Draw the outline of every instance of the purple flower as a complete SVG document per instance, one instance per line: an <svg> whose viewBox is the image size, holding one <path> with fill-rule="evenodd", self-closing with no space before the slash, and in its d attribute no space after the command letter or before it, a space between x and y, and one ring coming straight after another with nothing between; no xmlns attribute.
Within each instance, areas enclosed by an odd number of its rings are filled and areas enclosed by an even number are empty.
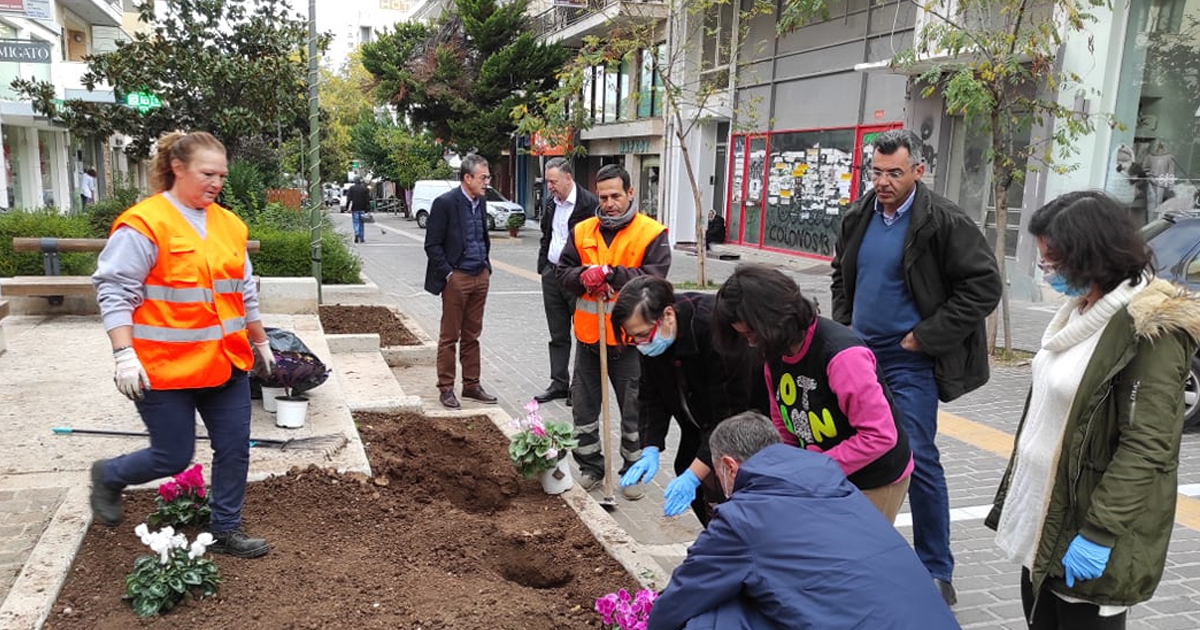
<svg viewBox="0 0 1200 630"><path fill-rule="evenodd" d="M607 625L613 623L613 614L616 610L618 601L616 594L610 593L597 599L595 603L595 609L602 617L603 622Z"/></svg>

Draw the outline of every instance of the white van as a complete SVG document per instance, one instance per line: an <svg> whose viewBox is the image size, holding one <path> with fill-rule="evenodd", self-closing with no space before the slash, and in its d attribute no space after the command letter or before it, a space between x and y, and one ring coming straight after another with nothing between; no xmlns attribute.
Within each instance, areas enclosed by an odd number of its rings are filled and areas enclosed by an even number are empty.
<svg viewBox="0 0 1200 630"><path fill-rule="evenodd" d="M425 229L430 208L434 199L443 194L460 186L460 182L456 180L422 180L416 182L413 190L412 213L421 228ZM525 219L525 213L521 206L508 200L492 187L487 188L487 211L488 215L487 224L489 230L506 229L510 216L519 216L523 226Z"/></svg>

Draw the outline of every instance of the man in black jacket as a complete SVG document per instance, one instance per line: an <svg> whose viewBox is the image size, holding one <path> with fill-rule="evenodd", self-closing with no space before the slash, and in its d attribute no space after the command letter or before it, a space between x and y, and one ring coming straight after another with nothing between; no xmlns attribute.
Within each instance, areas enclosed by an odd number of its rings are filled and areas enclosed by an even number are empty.
<svg viewBox="0 0 1200 630"><path fill-rule="evenodd" d="M928 189L921 181L924 171L921 140L911 131L893 130L876 136L871 170L863 175L871 178L874 188L844 216L833 262L832 287L833 319L850 326L871 347L890 387L914 456L915 466L909 491L915 550L950 606L957 600L952 584L953 562L949 537L949 505L945 476L935 441L938 400L950 401L986 383L989 375L984 322L1001 297L1002 285L995 257L977 225L954 203Z"/></svg>
<svg viewBox="0 0 1200 630"><path fill-rule="evenodd" d="M596 214L598 203L595 194L575 184L572 166L566 158L558 157L548 161L545 168L545 180L549 193L541 218L542 233L536 268L541 276L543 302L550 335L549 348L551 381L546 390L534 397L540 404L565 397L570 406L570 390L569 365L571 349L571 325L576 303L576 295L564 289L557 279L556 266L576 224Z"/></svg>
<svg viewBox="0 0 1200 630"><path fill-rule="evenodd" d="M353 234L355 243L365 242L364 229L364 213L370 212L371 190L361 178L356 177L353 184L347 191L347 206L351 213Z"/></svg>
<svg viewBox="0 0 1200 630"><path fill-rule="evenodd" d="M721 420L750 409L751 382L755 363L746 357L720 355L714 346L712 330L713 315L715 295L690 292L675 294L670 282L650 275L631 279L620 292L613 309L613 323L640 352L641 370L638 392L639 420L642 454L621 479L622 486L651 482L656 473L673 416L680 427L680 439L673 466L676 477L665 489L664 516L672 517L681 514L690 504L699 521L706 526L711 517L709 504L724 500L718 483L711 473L713 464L709 448L709 435ZM758 362L757 377L761 381L762 367Z"/></svg>

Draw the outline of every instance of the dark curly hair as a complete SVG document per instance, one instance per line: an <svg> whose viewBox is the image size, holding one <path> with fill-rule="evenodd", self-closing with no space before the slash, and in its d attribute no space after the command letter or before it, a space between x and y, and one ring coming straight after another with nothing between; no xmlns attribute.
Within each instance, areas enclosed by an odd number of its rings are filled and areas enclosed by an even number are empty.
<svg viewBox="0 0 1200 630"><path fill-rule="evenodd" d="M815 307L801 292L795 281L778 270L761 264L741 264L718 291L714 317L714 337L719 351L728 355L738 354L745 346L744 340L731 325L740 322L754 332L757 338L756 349L762 359L772 360L790 354L792 348L803 342L806 332L817 316Z"/></svg>
<svg viewBox="0 0 1200 630"><path fill-rule="evenodd" d="M1101 191L1078 191L1059 196L1037 210L1029 221L1028 230L1031 235L1044 240L1048 254L1058 273L1071 284L1082 287L1096 285L1106 294L1125 282L1137 282L1150 265L1152 254L1134 222L1127 207Z"/></svg>
<svg viewBox="0 0 1200 630"><path fill-rule="evenodd" d="M664 279L648 275L642 275L634 278L624 285L616 298L611 318L614 332L622 342L622 346L628 340L623 331L624 325L631 316L636 313L646 322L655 322L662 317L666 307L674 306L675 300L673 285Z"/></svg>

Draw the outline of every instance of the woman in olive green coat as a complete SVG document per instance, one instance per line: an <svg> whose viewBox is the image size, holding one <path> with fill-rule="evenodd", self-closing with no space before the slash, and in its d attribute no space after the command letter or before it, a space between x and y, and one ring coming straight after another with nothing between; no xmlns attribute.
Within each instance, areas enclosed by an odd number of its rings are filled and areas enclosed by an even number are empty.
<svg viewBox="0 0 1200 630"><path fill-rule="evenodd" d="M1064 630L1071 628L1122 630L1129 606L1150 599L1161 577L1173 524L1183 412L1183 383L1200 338L1200 303L1195 296L1149 274L1150 253L1122 205L1100 192L1066 194L1035 212L1028 229L1037 240L1045 282L1068 298L1048 327L1033 363L1031 388L1010 461L985 524L997 531L996 542L1011 560L1022 565L1022 602L1030 630Z"/></svg>

